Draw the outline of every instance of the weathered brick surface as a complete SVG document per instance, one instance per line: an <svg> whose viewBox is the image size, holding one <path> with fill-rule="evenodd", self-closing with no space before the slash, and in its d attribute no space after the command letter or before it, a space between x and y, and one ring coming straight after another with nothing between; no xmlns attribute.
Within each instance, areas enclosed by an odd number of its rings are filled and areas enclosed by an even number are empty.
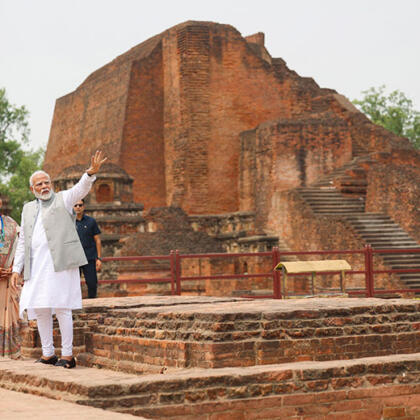
<svg viewBox="0 0 420 420"><path fill-rule="evenodd" d="M279 205L277 209L273 210L273 221L271 225L273 230L278 230L292 249L305 251L330 250L363 250L366 243L355 231L345 218L338 216L315 214L308 205L297 192L292 190L279 193L277 199ZM364 254L344 254L340 255L323 256L319 259L327 259L342 258L349 262L353 271L365 270ZM375 288L396 289L401 287L397 277L387 274L375 275ZM346 276L346 288L352 288L365 289L365 273ZM389 269L378 254L374 256L374 270L385 270ZM324 280L320 279L320 285L327 287L339 287L338 275L333 281L329 275L329 279ZM301 286L297 277L295 281L290 280L290 290L298 291ZM299 256L300 259L317 259L317 256Z"/></svg>
<svg viewBox="0 0 420 420"><path fill-rule="evenodd" d="M320 299L254 302L246 300L206 301L204 296L201 304L180 297L176 306L149 306L154 298L121 299L128 307L124 309L113 309L106 305L107 301L112 304L112 299L101 299L101 305L94 310L87 308L76 316L76 324L84 334L86 351L95 357L85 358L87 364L101 365L105 359L132 362L131 371L142 370L144 365L151 365L155 371L159 367L181 368L186 367L203 367L207 368L269 364L308 360L341 360L390 354L415 353L420 350L420 302L407 300L355 299ZM172 302L173 297L162 298L161 302ZM125 370L130 369L130 364L120 364ZM35 342L33 347L39 347L39 343ZM314 382L314 387L323 386Z"/></svg>
<svg viewBox="0 0 420 420"><path fill-rule="evenodd" d="M239 133L254 128L264 121L280 118L288 118L313 110L312 98L328 95L331 91L320 89L312 79L302 78L288 69L283 60L272 58L261 44L261 35L245 39L233 27L205 22L186 22L148 40L120 56L91 75L72 93L57 100L44 168L55 176L64 168L75 162L85 163L86 151L101 147L115 164L119 165L134 177L134 200L143 202L147 208L158 205L175 205L183 207L188 213L220 213L238 210L238 165L240 158Z"/></svg>
<svg viewBox="0 0 420 420"><path fill-rule="evenodd" d="M279 210L279 194L284 191L311 184L325 174L341 166L351 159L352 147L352 140L345 121L332 115L326 116L309 116L305 118L285 120L264 123L252 132L241 133L242 156L240 169L243 174L240 178L241 187L240 196L241 200L240 205L241 210L255 210L257 215L257 229L262 230L267 229L276 218ZM250 197L254 197L254 202L250 202Z"/></svg>
<svg viewBox="0 0 420 420"><path fill-rule="evenodd" d="M377 163L370 167L368 173L368 189L366 207L367 211L376 212L380 212L388 214L404 228L416 241L420 242L420 157L408 151L394 151L393 153L377 155Z"/></svg>
<svg viewBox="0 0 420 420"><path fill-rule="evenodd" d="M353 418L392 419L402 415L416 419L420 413L420 354L411 354L342 361L293 363L282 366L256 366L245 368L206 369L184 370L163 375L132 375L80 367L69 374L61 369L36 365L31 361L0 361L0 385L5 389L17 390L94 407L152 418L201 418L205 419L248 418L272 419L299 418L306 420L317 418ZM351 380L337 389L334 385L337 380ZM371 384L374 377L382 378L375 384Z"/></svg>
<svg viewBox="0 0 420 420"><path fill-rule="evenodd" d="M284 193L297 187L311 185L322 177L350 162L354 156L365 156L374 161L369 168L354 169L352 176L365 183L360 198L366 197L368 210L387 213L419 240L418 187L419 154L403 139L372 123L344 97L331 89L320 89L313 79L301 77L289 68L281 58L272 58L264 46L264 35L260 33L244 38L233 26L191 21L173 27L133 48L92 74L72 93L57 100L44 167L55 177L65 168L75 163L86 167L86 153L102 147L113 164L122 168L133 178L133 198L120 193L122 202L142 202L147 210L155 207L178 206L190 216L213 216L206 219L190 220L196 231L225 229L223 215L252 214L252 226L237 223L238 231L216 234L226 251L250 251L272 248L288 228L287 219L295 217ZM318 249L347 247L359 241L343 242L338 234L331 234L331 222L317 223L316 241L298 241L289 235L284 237L292 249ZM136 229L122 220L102 220L104 232L114 237L133 233ZM95 196L101 204L119 192L111 178L97 181ZM311 239L313 225L300 224L301 235ZM345 185L339 175L330 184L345 192ZM137 220L137 231L151 233L144 220ZM165 244L149 247L150 252L161 254ZM379 158L378 151L388 154L388 158ZM295 206L298 213L306 211ZM228 291L228 285L219 284Z"/></svg>

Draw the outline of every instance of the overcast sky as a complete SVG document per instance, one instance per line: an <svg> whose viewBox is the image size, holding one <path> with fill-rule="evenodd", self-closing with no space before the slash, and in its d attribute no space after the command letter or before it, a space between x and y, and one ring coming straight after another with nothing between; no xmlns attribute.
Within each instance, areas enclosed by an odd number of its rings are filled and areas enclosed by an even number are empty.
<svg viewBox="0 0 420 420"><path fill-rule="evenodd" d="M265 33L267 50L274 57L282 57L300 76L313 77L321 87L332 88L352 99L361 98L361 91L385 84L389 91L399 89L413 100L416 108L420 109L420 0L213 0L209 1L191 0L14 0L0 0L0 87L5 87L10 101L17 105L25 105L30 113L31 141L33 147L46 146L56 99L75 90L89 74L134 46L174 25L189 20L203 20L231 24L245 36L261 31Z"/></svg>

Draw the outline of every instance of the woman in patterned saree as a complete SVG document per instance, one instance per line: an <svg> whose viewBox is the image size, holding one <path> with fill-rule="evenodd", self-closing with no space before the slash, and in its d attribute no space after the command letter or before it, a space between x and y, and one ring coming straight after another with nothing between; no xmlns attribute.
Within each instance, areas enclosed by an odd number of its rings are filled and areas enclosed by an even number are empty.
<svg viewBox="0 0 420 420"><path fill-rule="evenodd" d="M17 223L11 218L1 214L2 206L2 201L0 197L0 357L20 358L19 314L19 306L18 299L19 293L18 289L11 287L10 282L11 268L17 241L18 227Z"/></svg>

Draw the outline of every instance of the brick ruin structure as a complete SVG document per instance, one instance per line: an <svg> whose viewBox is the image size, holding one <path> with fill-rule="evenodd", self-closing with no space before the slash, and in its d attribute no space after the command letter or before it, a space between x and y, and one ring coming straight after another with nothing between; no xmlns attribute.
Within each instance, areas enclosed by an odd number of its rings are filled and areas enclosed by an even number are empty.
<svg viewBox="0 0 420 420"><path fill-rule="evenodd" d="M93 73L73 92L57 100L44 165L46 171L62 180L69 166L85 164L91 151L102 149L115 167L125 173L130 181L131 193L118 197L120 209L130 203L142 203L146 212L126 217L143 217L145 222L138 220L137 228L123 227L124 212L120 212L120 224L101 221L107 234L140 232L143 237L157 233L148 227L164 225L146 222L152 208L180 208L188 217L192 229L208 234L209 243L216 238L225 251L263 251L279 244L290 250L362 249L366 243L378 248L417 247L420 240L420 154L405 140L372 123L343 96L331 89L320 88L313 79L300 76L288 67L283 59L272 57L265 47L263 32L245 38L232 26L206 22L189 21L171 28L134 47ZM90 209L96 215L112 207L113 179L109 177L96 186ZM420 263L415 257L408 261L385 255L376 259L382 268L410 268ZM380 280L383 285L420 286L420 275L411 273ZM351 260L355 269L362 268L363 261Z"/></svg>
<svg viewBox="0 0 420 420"><path fill-rule="evenodd" d="M54 177L57 190L69 187L79 178L90 152L100 148L110 157L88 199L88 209L98 220L111 255L164 253L176 247L183 252L262 251L278 244L293 250L360 249L367 243L375 247L415 247L420 239L419 220L420 155L404 140L369 122L342 96L290 71L282 59L271 57L265 48L263 33L243 38L232 26L203 22L184 22L140 44L89 76L76 91L57 101L44 168ZM28 361L1 361L0 366L0 387L146 418L189 419L355 419L420 419L420 303L414 299L332 298L261 300L226 295L230 283L187 284L182 296L124 296L128 294L168 294L167 284L142 285L133 290L101 289L101 298L84 301L83 309L74 313L74 344L79 366L69 374ZM229 260L224 264L198 262L182 269L190 273L237 272L245 268ZM149 277L160 276L169 268L153 263L116 268L117 275L124 280L145 271ZM34 321L24 327L22 352L25 357L39 357L41 348ZM416 266L417 260L401 261L383 256L379 264L386 267ZM402 276L385 280L414 284L418 280ZM60 338L55 324L54 341L59 349Z"/></svg>

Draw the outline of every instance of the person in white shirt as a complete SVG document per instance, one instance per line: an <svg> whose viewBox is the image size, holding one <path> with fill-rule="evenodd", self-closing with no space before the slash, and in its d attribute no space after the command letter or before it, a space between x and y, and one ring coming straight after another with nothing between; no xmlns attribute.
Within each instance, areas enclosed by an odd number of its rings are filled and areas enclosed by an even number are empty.
<svg viewBox="0 0 420 420"><path fill-rule="evenodd" d="M30 178L30 188L37 199L26 204L23 209L21 227L12 271L11 284L17 285L24 271L24 281L20 301L20 316L27 309L28 319L37 319L38 331L41 339L42 355L36 362L68 368L74 368L77 362L73 356L73 329L72 310L82 308L79 268L86 260L75 226L74 204L87 195L96 179L95 175L106 160L99 150L91 159L91 164L78 183L68 190L54 194L49 175L43 171L37 171ZM53 341L53 313L55 313L59 323L62 343L61 359L56 357Z"/></svg>

